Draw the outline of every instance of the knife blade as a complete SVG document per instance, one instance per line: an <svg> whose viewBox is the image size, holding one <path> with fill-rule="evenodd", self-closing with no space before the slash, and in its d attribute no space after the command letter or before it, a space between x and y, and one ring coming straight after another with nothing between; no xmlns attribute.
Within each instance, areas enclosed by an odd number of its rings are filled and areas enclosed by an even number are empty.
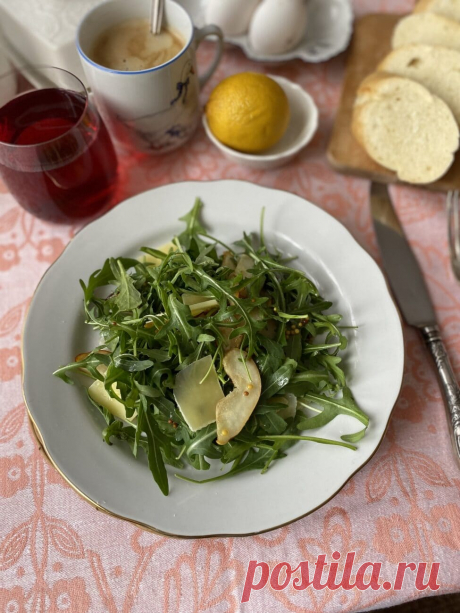
<svg viewBox="0 0 460 613"><path fill-rule="evenodd" d="M460 465L460 388L456 379L438 327L434 307L419 264L407 240L394 208L386 185L372 182L370 190L370 199L372 219L386 274L396 300L407 323L419 329L435 363L440 384L442 390L455 457Z"/></svg>
<svg viewBox="0 0 460 613"><path fill-rule="evenodd" d="M392 288L404 317L408 324L419 327L429 325L436 325L436 317L434 309L422 272L402 229L391 202L387 185L371 183L371 209L373 222L385 269Z"/></svg>

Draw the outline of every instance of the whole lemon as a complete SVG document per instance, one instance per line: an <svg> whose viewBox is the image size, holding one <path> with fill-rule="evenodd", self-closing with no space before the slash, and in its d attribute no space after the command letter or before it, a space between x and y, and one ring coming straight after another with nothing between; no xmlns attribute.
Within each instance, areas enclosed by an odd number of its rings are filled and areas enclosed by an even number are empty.
<svg viewBox="0 0 460 613"><path fill-rule="evenodd" d="M287 97L283 89L272 79L264 74L248 72L233 75L220 82L212 92L206 106L206 116L209 127L214 136L225 145L237 150L248 153L257 153L269 148L279 141L287 129L290 117L289 104Z"/></svg>

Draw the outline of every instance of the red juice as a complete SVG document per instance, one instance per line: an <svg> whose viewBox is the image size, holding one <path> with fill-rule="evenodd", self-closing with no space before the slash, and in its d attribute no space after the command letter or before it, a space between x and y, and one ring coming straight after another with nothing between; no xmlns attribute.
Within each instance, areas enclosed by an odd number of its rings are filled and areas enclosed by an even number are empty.
<svg viewBox="0 0 460 613"><path fill-rule="evenodd" d="M110 200L116 183L117 159L108 131L97 113L84 95L64 89L52 88L28 92L13 99L0 109L0 175L11 193L26 210L41 218L54 221L62 221L79 218L95 214Z"/></svg>

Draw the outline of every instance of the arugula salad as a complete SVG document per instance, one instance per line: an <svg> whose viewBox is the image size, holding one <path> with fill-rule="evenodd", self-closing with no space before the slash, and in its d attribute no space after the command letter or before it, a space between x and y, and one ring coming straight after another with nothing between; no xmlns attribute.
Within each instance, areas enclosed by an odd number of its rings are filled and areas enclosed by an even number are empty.
<svg viewBox="0 0 460 613"><path fill-rule="evenodd" d="M210 469L210 459L223 463L221 475L199 480L176 472L174 477L198 484L230 478L250 469L265 473L273 463L285 457L288 448L300 441L342 446L354 450L369 426L369 418L357 405L347 383L338 353L348 347L340 314L331 314L332 303L322 298L313 282L278 252L265 243L262 212L260 234L246 234L230 247L208 233L199 220L202 203L198 198L190 212L181 219L185 224L184 231L160 249L141 247L142 258L111 258L85 282L79 281L83 290L86 323L100 333L100 344L88 353L78 355L73 362L56 370L54 374L71 385L75 382L68 374L80 372L93 380L87 389L88 398L106 420L101 437L109 445L114 438L127 442L136 457L145 451L153 478L165 496L170 492L166 464L180 470L188 464L201 472ZM358 431L334 440L308 435L308 431L328 423L341 413L361 421Z"/></svg>

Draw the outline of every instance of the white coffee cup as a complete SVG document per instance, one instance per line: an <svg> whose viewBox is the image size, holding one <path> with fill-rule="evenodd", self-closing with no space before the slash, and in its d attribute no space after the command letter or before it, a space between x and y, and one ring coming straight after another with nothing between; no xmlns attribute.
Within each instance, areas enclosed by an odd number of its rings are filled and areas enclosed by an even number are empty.
<svg viewBox="0 0 460 613"><path fill-rule="evenodd" d="M95 7L83 19L77 32L77 46L89 88L94 95L99 109L114 138L121 147L130 151L158 154L175 149L188 140L197 127L200 117L199 91L216 69L223 51L223 33L217 26L209 25L199 29L195 29L188 13L178 4L170 0L165 0L164 25L179 33L186 44L174 58L161 65L138 71L120 71L101 66L90 58L99 35L112 26L130 19L149 18L152 0L110 0ZM216 54L209 68L200 76L196 73L196 50L201 41L208 36L217 36Z"/></svg>

